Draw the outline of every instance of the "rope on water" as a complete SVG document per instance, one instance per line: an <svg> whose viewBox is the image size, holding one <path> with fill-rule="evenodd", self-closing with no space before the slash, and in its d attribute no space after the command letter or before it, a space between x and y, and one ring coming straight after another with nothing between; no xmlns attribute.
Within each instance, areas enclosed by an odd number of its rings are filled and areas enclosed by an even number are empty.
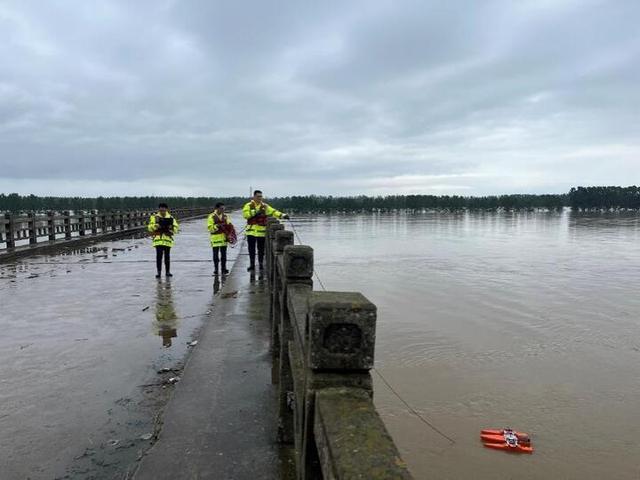
<svg viewBox="0 0 640 480"><path fill-rule="evenodd" d="M300 244L304 244L304 243L301 238L294 225L293 221L289 218L289 222L291 226L292 230L297 238ZM314 270L313 272L320 285L321 286L323 291L327 290L324 285L318 274L318 273L314 265Z"/></svg>
<svg viewBox="0 0 640 480"><path fill-rule="evenodd" d="M418 418L425 425L448 441L453 445L457 442L450 436L443 432L431 422L425 418L402 397L385 378L377 368L373 367L373 371L376 373L392 394L402 402L411 414ZM297 230L294 225L293 220L288 219L294 233L300 244L304 244ZM317 272L314 267L314 274L323 290L327 291Z"/></svg>
<svg viewBox="0 0 640 480"><path fill-rule="evenodd" d="M447 440L452 444L454 444L457 442L452 438L444 433L431 422L426 419L418 412L406 401L399 394L390 384L380 372L374 367L373 369L379 377L394 395L406 406L409 411L431 429Z"/></svg>

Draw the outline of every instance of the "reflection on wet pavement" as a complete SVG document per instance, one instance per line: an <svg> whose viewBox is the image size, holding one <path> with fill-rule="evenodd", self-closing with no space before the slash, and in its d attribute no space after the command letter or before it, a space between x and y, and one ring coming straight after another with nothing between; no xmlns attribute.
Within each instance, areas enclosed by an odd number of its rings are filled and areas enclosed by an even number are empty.
<svg viewBox="0 0 640 480"><path fill-rule="evenodd" d="M170 281L158 281L157 290L155 326L158 335L162 338L162 345L169 348L172 344L172 339L177 337L178 318L173 301Z"/></svg>

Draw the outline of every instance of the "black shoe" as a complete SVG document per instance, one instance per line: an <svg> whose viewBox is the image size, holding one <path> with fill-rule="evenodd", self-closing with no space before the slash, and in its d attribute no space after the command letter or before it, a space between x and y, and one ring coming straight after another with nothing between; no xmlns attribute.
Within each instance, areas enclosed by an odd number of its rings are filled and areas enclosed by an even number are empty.
<svg viewBox="0 0 640 480"><path fill-rule="evenodd" d="M166 277L173 277L173 275L169 272L167 272L166 275Z"/></svg>
<svg viewBox="0 0 640 480"><path fill-rule="evenodd" d="M247 269L247 271L255 271L255 265L250 265Z"/></svg>
<svg viewBox="0 0 640 480"><path fill-rule="evenodd" d="M216 269L213 273L213 276L218 276L219 274L219 273Z"/></svg>
<svg viewBox="0 0 640 480"><path fill-rule="evenodd" d="M158 273L155 277L157 279L161 278L161 274Z"/></svg>
<svg viewBox="0 0 640 480"><path fill-rule="evenodd" d="M226 269L224 269L223 272L224 275L226 275L230 273L230 271Z"/></svg>

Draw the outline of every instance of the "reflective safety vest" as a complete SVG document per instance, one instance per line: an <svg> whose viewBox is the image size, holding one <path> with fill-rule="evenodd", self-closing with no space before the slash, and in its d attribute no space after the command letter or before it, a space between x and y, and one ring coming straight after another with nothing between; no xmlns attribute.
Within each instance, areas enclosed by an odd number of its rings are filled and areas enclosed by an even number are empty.
<svg viewBox="0 0 640 480"><path fill-rule="evenodd" d="M243 206L243 216L247 221L245 232L247 236L264 237L266 236L266 230L267 218L270 217L281 218L284 214L264 202L258 205L252 200Z"/></svg>
<svg viewBox="0 0 640 480"><path fill-rule="evenodd" d="M223 247L228 245L228 239L226 234L224 231L224 225L231 225L231 221L226 214L219 214L216 210L208 216L207 223L207 228L210 233L210 241L212 247Z"/></svg>
<svg viewBox="0 0 640 480"><path fill-rule="evenodd" d="M174 235L178 233L179 229L179 225L176 219L167 212L166 216L163 216L158 213L151 215L147 228L153 239L152 243L153 247L160 246L174 247Z"/></svg>

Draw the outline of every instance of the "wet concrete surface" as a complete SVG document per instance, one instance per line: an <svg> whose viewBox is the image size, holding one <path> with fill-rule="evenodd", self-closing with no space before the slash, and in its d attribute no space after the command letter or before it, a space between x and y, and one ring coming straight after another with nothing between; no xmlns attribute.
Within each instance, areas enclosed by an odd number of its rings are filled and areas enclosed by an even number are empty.
<svg viewBox="0 0 640 480"><path fill-rule="evenodd" d="M1 480L28 479L94 479L128 478L142 454L154 441L160 420L160 413L174 388L167 380L180 375L184 359L190 349L187 344L211 318L212 307L218 300L214 295L215 284L212 275L211 252L204 218L183 223L172 253L173 279L155 280L155 257L149 238L137 238L100 243L91 247L68 251L65 255L37 256L0 266L0 461ZM240 249L229 251L232 261ZM237 216L232 216L237 226L242 224Z"/></svg>
<svg viewBox="0 0 640 480"><path fill-rule="evenodd" d="M193 353L189 358L182 378L167 407L159 439L142 461L135 480L186 479L223 479L227 480L272 479L280 478L280 454L276 442L276 409L275 388L271 383L271 359L269 352L270 325L267 318L269 296L264 279L247 273L248 257L242 254L238 259L221 292L210 319L203 329Z"/></svg>

